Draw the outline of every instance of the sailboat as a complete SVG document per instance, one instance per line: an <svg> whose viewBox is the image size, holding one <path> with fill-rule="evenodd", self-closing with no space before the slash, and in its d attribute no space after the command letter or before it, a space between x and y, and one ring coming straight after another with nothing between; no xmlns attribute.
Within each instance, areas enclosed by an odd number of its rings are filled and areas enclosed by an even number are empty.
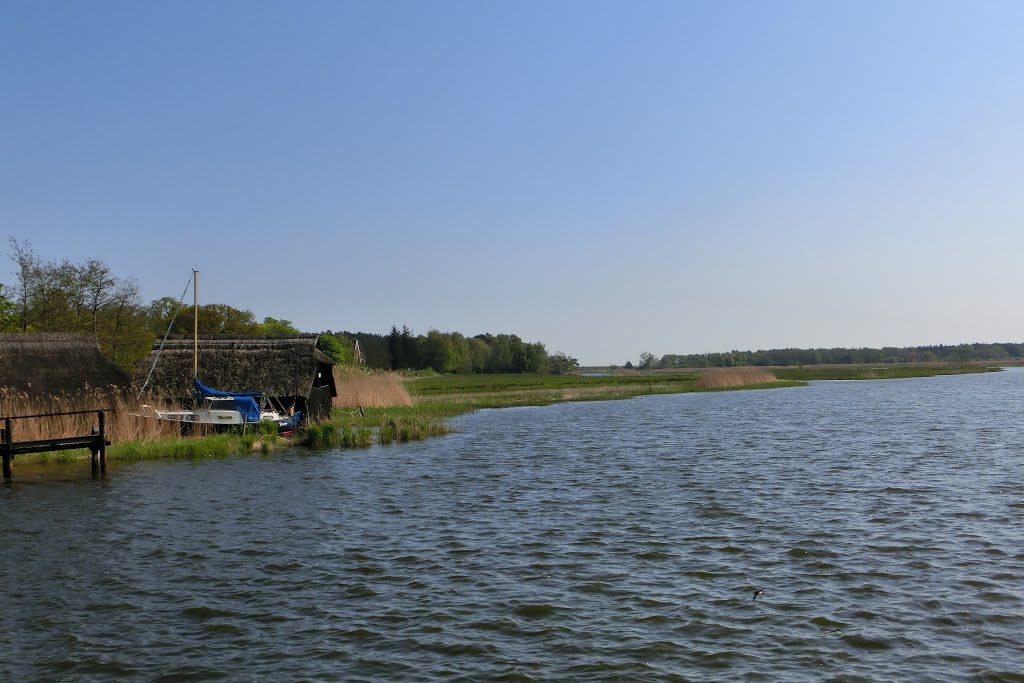
<svg viewBox="0 0 1024 683"><path fill-rule="evenodd" d="M272 422L276 424L279 433L292 432L298 425L301 418L301 410L290 414L282 414L270 406L268 397L261 392L227 392L211 389L195 378L193 382L194 396L198 406L189 410L164 410L141 406L145 409L151 410L158 419L194 424L217 425L245 425L266 422Z"/></svg>
<svg viewBox="0 0 1024 683"><path fill-rule="evenodd" d="M267 395L257 391L233 392L221 391L208 387L198 379L198 271L193 270L194 311L193 390L194 408L183 410L164 410L141 405L146 414L153 414L158 419L190 424L219 425L229 426L262 423L275 423L279 433L290 433L296 429L301 419L301 411L282 413L273 408Z"/></svg>

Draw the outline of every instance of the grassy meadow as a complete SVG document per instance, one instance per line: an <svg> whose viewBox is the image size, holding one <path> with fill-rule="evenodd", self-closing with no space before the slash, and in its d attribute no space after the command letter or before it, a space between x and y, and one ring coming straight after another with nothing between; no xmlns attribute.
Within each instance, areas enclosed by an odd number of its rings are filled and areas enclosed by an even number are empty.
<svg viewBox="0 0 1024 683"><path fill-rule="evenodd" d="M107 427L113 443L107 450L110 462L162 458L188 458L221 457L245 453L269 453L281 448L299 445L314 448L364 448L372 445L411 441L449 433L451 418L477 409L543 405L572 401L616 400L655 394L792 387L814 380L896 379L991 371L999 369L975 364L955 365L934 364L906 366L812 366L780 368L729 368L615 372L562 375L431 375L405 376L395 373L336 369L339 396L335 399L331 420L307 426L292 438L279 437L275 428L249 429L244 433L211 433L182 437L175 424L155 420L139 403L126 398L111 399L100 393L73 401L62 399L31 403L25 396L0 394L0 414L15 415L110 408ZM15 430L17 441L40 439L58 435L87 434L96 422L95 414L17 420ZM90 454L83 450L17 456L16 463L88 462Z"/></svg>

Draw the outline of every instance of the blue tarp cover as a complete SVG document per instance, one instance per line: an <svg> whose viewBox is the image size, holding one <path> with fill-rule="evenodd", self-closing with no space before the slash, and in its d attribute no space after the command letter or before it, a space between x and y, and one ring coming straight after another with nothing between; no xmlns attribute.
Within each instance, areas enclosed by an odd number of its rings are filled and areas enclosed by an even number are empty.
<svg viewBox="0 0 1024 683"><path fill-rule="evenodd" d="M197 379L193 379L193 385L196 396L201 398L214 397L250 397L257 398L263 396L263 392L227 392L215 390L205 385Z"/></svg>
<svg viewBox="0 0 1024 683"><path fill-rule="evenodd" d="M262 392L222 392L210 388L194 378L193 383L195 393L197 398L231 398L235 407L243 418L243 422L250 423L259 421L261 414L256 398L263 396Z"/></svg>
<svg viewBox="0 0 1024 683"><path fill-rule="evenodd" d="M250 397L233 397L233 402L235 407L241 415L244 423L252 423L260 420L261 412L254 398Z"/></svg>

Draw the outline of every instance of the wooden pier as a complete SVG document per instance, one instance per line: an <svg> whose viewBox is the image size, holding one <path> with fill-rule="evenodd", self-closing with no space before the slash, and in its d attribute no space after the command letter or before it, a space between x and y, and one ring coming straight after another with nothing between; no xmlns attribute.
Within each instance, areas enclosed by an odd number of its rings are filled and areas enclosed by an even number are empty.
<svg viewBox="0 0 1024 683"><path fill-rule="evenodd" d="M4 428L0 437L0 451L4 480L10 480L12 476L12 464L15 456L21 454L36 453L86 448L91 450L91 470L94 475L106 473L106 446L111 444L106 434L106 414L109 409L99 410L77 411L17 416L3 418ZM94 428L91 434L83 436L68 436L32 441L14 442L14 421L19 419L40 418L85 414L97 413L98 427Z"/></svg>

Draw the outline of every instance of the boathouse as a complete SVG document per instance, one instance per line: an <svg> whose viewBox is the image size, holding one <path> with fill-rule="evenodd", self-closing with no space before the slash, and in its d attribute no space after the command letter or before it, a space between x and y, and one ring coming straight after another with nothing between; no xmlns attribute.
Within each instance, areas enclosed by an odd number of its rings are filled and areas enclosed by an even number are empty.
<svg viewBox="0 0 1024 683"><path fill-rule="evenodd" d="M293 408L312 420L330 417L332 399L337 393L333 372L334 362L317 347L318 334L301 334L286 336L200 336L197 343L191 336L175 336L157 340L150 355L141 361L135 379L138 386L145 386L146 394L186 404L190 403L193 395L193 363L195 357L198 379L204 384L219 391L257 391L266 394L279 409Z"/></svg>
<svg viewBox="0 0 1024 683"><path fill-rule="evenodd" d="M27 395L29 400L46 400L57 397L81 397L92 394L122 393L128 389L131 379L125 371L102 355L96 336L92 334L46 333L2 333L0 337L0 390Z"/></svg>

